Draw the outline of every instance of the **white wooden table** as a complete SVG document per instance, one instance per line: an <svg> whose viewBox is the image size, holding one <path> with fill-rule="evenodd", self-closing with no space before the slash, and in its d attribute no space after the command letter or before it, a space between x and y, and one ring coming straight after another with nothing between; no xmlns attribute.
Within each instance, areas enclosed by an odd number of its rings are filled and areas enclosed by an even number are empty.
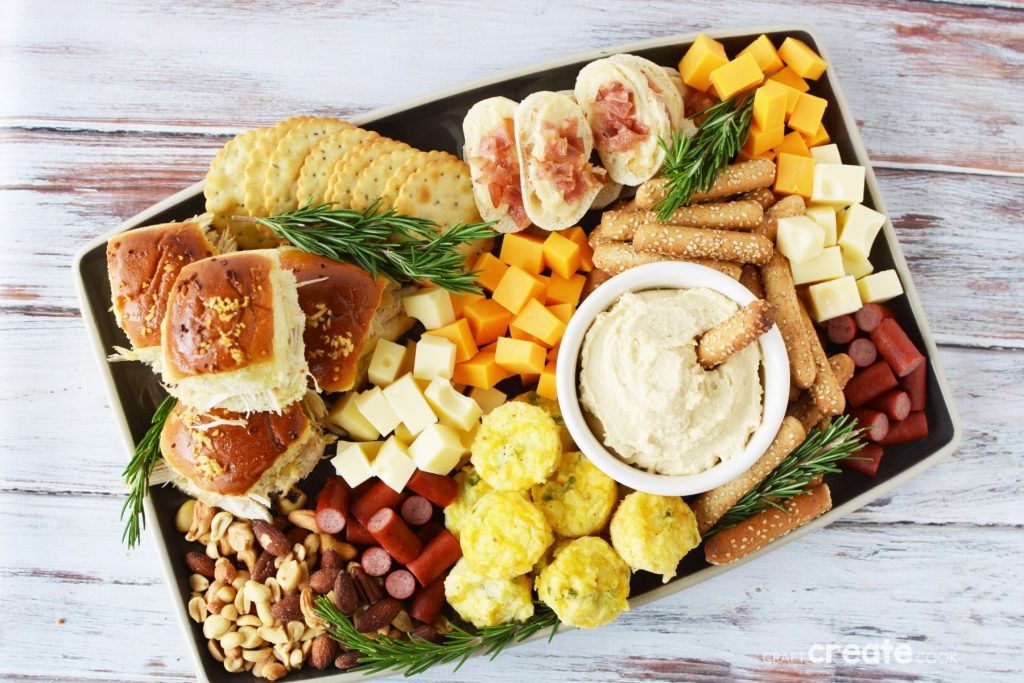
<svg viewBox="0 0 1024 683"><path fill-rule="evenodd" d="M505 653L495 662L473 661L456 674L441 669L423 681L615 680L1019 680L1022 673L1024 514L1024 315L1024 92L1024 3L947 1L793 3L620 1L481 3L481 8L453 1L260 3L176 2L53 2L0 0L0 391L0 679L23 681L185 681L194 675L149 538L131 554L120 546L121 471L125 458L73 293L70 261L82 243L202 176L213 153L231 133L300 112L350 115L475 77L565 54L655 36L743 24L794 22L811 26L823 36L868 148L937 340L965 427L964 444L953 457L886 498L772 555L661 603L636 610L597 632L577 632ZM808 663L814 644L882 645L885 641L911 646L915 661L907 664Z"/></svg>

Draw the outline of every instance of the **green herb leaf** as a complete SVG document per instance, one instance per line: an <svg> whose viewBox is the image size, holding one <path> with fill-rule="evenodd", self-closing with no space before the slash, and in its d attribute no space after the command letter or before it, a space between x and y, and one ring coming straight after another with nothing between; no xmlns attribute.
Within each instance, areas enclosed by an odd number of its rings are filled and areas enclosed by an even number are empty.
<svg viewBox="0 0 1024 683"><path fill-rule="evenodd" d="M166 396L158 407L151 419L151 424L146 433L136 446L131 459L122 476L129 489L128 497L121 509L121 520L126 522L121 542L126 542L129 548L137 546L140 539L141 529L145 529L145 515L143 503L148 494L150 476L154 466L161 456L159 443L161 431L169 414L177 402L173 396Z"/></svg>

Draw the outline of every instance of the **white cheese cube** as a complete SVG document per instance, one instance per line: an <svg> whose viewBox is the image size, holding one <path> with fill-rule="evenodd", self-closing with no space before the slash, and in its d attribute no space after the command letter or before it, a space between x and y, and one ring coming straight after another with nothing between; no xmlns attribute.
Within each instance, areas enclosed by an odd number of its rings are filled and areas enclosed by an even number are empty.
<svg viewBox="0 0 1024 683"><path fill-rule="evenodd" d="M357 395L354 391L342 396L339 400L335 402L327 416L327 421L345 431L351 438L361 441L372 441L382 435L374 427L359 411L355 403Z"/></svg>
<svg viewBox="0 0 1024 683"><path fill-rule="evenodd" d="M372 384L383 387L393 382L401 373L406 351L406 347L381 338L376 345L368 369L368 378Z"/></svg>
<svg viewBox="0 0 1024 683"><path fill-rule="evenodd" d="M472 431L481 419L483 413L481 408L473 399L458 392L445 380L438 378L433 380L424 393L428 402L442 423L450 425L464 432Z"/></svg>
<svg viewBox="0 0 1024 683"><path fill-rule="evenodd" d="M451 427L441 424L433 424L424 429L410 446L409 451L416 466L423 471L440 475L448 475L457 465L466 449L461 440L458 432Z"/></svg>
<svg viewBox="0 0 1024 683"><path fill-rule="evenodd" d="M470 432L463 432L461 435L461 439L463 444L467 451L471 449L476 436L479 430L480 426L478 423Z"/></svg>
<svg viewBox="0 0 1024 683"><path fill-rule="evenodd" d="M874 268L870 261L865 258L852 258L844 252L843 255L843 266L845 275L850 275L858 279L873 272Z"/></svg>
<svg viewBox="0 0 1024 683"><path fill-rule="evenodd" d="M884 215L861 204L855 204L839 212L837 216L837 222L839 233L837 242L843 249L844 253L853 258L869 258L873 243L885 220Z"/></svg>
<svg viewBox="0 0 1024 683"><path fill-rule="evenodd" d="M858 290L863 303L879 303L887 301L903 294L903 289L896 272L890 269L866 276L857 281Z"/></svg>
<svg viewBox="0 0 1024 683"><path fill-rule="evenodd" d="M421 389L410 373L402 376L383 390L384 395L395 412L408 429L411 434L418 435L424 428L438 421L437 417L432 411L423 394Z"/></svg>
<svg viewBox="0 0 1024 683"><path fill-rule="evenodd" d="M815 203L842 206L859 203L863 200L865 177L865 167L839 164L823 164L815 163L814 168L811 201Z"/></svg>
<svg viewBox="0 0 1024 683"><path fill-rule="evenodd" d="M413 374L415 379L428 381L438 378L451 379L454 373L455 361L457 351L455 345L448 339L432 335L423 335L416 347Z"/></svg>
<svg viewBox="0 0 1024 683"><path fill-rule="evenodd" d="M834 164L838 165L842 163L837 144L833 144L823 145L809 149L814 160L815 164Z"/></svg>
<svg viewBox="0 0 1024 683"><path fill-rule="evenodd" d="M397 492L402 491L416 470L416 466L409 453L407 446L396 438L391 436L382 446L373 462L373 470L375 475L388 486Z"/></svg>
<svg viewBox="0 0 1024 683"><path fill-rule="evenodd" d="M805 215L816 223L821 226L825 233L824 244L825 248L837 244L837 218L835 208L828 205L812 205L807 206Z"/></svg>
<svg viewBox="0 0 1024 683"><path fill-rule="evenodd" d="M810 299L812 312L817 321L822 322L846 314L853 313L860 309L862 305L855 279L851 276L845 276L840 278L812 285L808 288L807 293Z"/></svg>
<svg viewBox="0 0 1024 683"><path fill-rule="evenodd" d="M786 217L778 219L777 249L793 263L798 263L812 258L820 254L824 246L825 232L816 222L805 216L798 216L794 217Z"/></svg>
<svg viewBox="0 0 1024 683"><path fill-rule="evenodd" d="M825 248L817 257L798 263L791 263L791 268L795 285L800 285L834 279L844 276L841 251L837 245Z"/></svg>
<svg viewBox="0 0 1024 683"><path fill-rule="evenodd" d="M339 441L337 445L337 454L331 461L336 471L346 482L351 487L355 487L374 476L373 463L383 443L379 441L369 442L343 442Z"/></svg>
<svg viewBox="0 0 1024 683"><path fill-rule="evenodd" d="M415 435L406 427L404 423L400 422L399 423L394 432L394 436L404 443L412 443L415 439Z"/></svg>
<svg viewBox="0 0 1024 683"><path fill-rule="evenodd" d="M484 415L488 414L496 408L507 402L507 395L503 392L495 388L486 389L478 387L474 387L468 396L475 401L480 407Z"/></svg>
<svg viewBox="0 0 1024 683"><path fill-rule="evenodd" d="M418 320L428 330L440 328L455 321L455 314L450 295L446 290L434 287L426 289L404 298L403 303L406 314Z"/></svg>
<svg viewBox="0 0 1024 683"><path fill-rule="evenodd" d="M382 436L386 436L392 432L401 420L387 400L379 387L374 387L359 394L355 400L355 404L360 413L367 419Z"/></svg>

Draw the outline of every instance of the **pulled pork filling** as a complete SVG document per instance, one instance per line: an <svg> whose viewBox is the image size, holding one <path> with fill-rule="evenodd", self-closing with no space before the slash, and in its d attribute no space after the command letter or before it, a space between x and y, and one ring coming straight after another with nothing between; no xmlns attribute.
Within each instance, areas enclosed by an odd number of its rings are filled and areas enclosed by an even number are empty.
<svg viewBox="0 0 1024 683"><path fill-rule="evenodd" d="M620 152L630 149L649 134L649 128L637 120L633 96L619 81L601 85L594 103L595 115L594 131L602 148L615 152Z"/></svg>

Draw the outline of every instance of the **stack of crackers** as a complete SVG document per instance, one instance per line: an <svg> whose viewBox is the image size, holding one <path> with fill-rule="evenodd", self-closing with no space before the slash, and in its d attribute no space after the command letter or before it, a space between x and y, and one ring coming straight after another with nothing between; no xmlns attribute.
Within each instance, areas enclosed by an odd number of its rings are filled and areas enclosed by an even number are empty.
<svg viewBox="0 0 1024 683"><path fill-rule="evenodd" d="M468 166L452 154L441 151L423 151L336 118L295 116L268 127L247 131L231 139L214 158L205 182L206 210L212 214L215 228L231 231L240 249L272 247L280 243L260 224L232 220L236 216L273 216L310 204L330 203L336 208L363 210L379 200L381 211L394 209L401 214L431 219L443 228L459 223L481 222L475 205Z"/></svg>

